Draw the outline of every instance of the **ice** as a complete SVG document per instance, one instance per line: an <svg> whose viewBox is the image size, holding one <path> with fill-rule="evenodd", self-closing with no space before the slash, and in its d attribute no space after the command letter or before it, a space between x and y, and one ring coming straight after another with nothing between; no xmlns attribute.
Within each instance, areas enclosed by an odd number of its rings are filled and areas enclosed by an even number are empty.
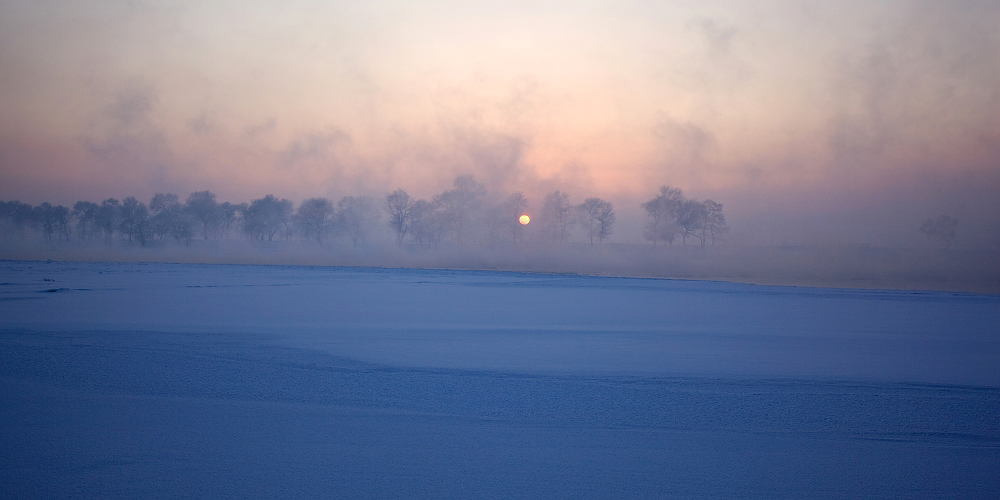
<svg viewBox="0 0 1000 500"><path fill-rule="evenodd" d="M31 262L0 262L0 497L22 497L625 498L995 498L1000 489L1000 296L975 294L780 287L709 282L468 271L310 267Z"/></svg>

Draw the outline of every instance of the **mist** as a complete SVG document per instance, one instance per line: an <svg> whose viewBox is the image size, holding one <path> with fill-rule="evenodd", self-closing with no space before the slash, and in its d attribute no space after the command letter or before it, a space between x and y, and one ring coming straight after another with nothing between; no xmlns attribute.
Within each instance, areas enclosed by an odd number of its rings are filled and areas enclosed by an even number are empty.
<svg viewBox="0 0 1000 500"><path fill-rule="evenodd" d="M677 203L663 205L659 227L652 204L664 199L662 190L645 200L610 200L558 190L538 197L489 189L472 175L457 176L450 188L419 201L401 188L381 196L347 195L338 200L316 197L298 202L271 195L250 200L216 201L215 192L201 191L184 196L159 192L147 203L134 197L72 204L72 209L59 205L0 201L0 259L442 268L711 280L772 284L868 288L945 290L1000 293L1000 272L995 235L984 231L988 217L965 219L940 214L958 225L934 233L928 225L940 207L928 204L919 211L896 212L860 203L838 213L824 207L824 199L805 200L793 219L779 212L748 217L733 213L726 204L694 198L677 188L662 187L675 193ZM588 223L586 207L591 200L606 204L606 227L597 219ZM562 195L562 206L554 208L550 199ZM529 214L531 222L522 226L517 218ZM556 220L560 209L566 219L560 227ZM699 212L714 206L715 212Z"/></svg>
<svg viewBox="0 0 1000 500"><path fill-rule="evenodd" d="M220 1L191 5L136 3L90 8L62 2L0 3L0 127L0 200L71 207L77 202L133 197L147 205L156 194L210 190L221 201L250 202L270 193L297 206L309 198L370 197L380 208L385 195L399 188L424 201L450 189L456 176L471 175L484 186L483 205L496 205L512 193L523 192L533 219L549 193L562 190L576 205L593 196L614 204L615 230L594 247L576 225L569 240L554 246L529 225L520 240L506 246L479 235L465 242L450 234L432 247L394 238L383 213L363 243L335 234L323 246L298 235L281 242L250 241L245 233L142 245L122 241L48 240L35 229L0 240L3 258L156 260L482 268L812 284L996 290L1000 238L1000 141L1000 8L994 2L970 1L948 3L897 1L846 8L767 1L654 5L599 2L493 7L434 2L413 6L374 2L364 6L250 3L238 9ZM689 199L722 203L728 230L710 246L655 248L643 235L649 219L641 207L662 185L680 188ZM943 216L959 221L953 237L945 244L920 229L926 221Z"/></svg>
<svg viewBox="0 0 1000 500"><path fill-rule="evenodd" d="M839 2L772 0L558 0L542 2L243 0L90 2L0 0L0 401L0 498L163 497L418 498L1000 498L1000 92L1000 3L995 0Z"/></svg>

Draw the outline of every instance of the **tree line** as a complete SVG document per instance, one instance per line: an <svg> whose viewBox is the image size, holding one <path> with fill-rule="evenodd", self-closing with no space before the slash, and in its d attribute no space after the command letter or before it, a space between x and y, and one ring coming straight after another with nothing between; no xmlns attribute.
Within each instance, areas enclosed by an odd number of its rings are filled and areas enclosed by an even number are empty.
<svg viewBox="0 0 1000 500"><path fill-rule="evenodd" d="M446 242L462 245L472 242L515 245L525 238L526 229L518 220L530 204L521 191L500 197L492 196L471 174L455 177L452 187L428 199L414 199L403 189L397 189L378 200L368 196L345 196L336 202L322 197L305 199L296 208L293 201L270 194L247 203L218 202L211 190L191 193L184 201L175 193L156 193L148 204L131 196L119 200L112 197L101 202L78 201L71 208L46 202L35 207L18 201L0 201L0 237L25 238L40 234L45 240L117 240L143 246L162 241L173 241L187 245L194 239L228 239L238 235L251 240L311 240L321 245L331 238L342 238L358 245L380 229L389 228L398 244L408 243L431 248ZM672 245L678 237L685 246L691 238L702 246L714 244L716 237L727 229L721 205L711 200L701 201L686 198L678 188L664 186L656 196L641 205L648 218L643 237L654 245ZM602 244L612 235L617 220L613 203L594 196L574 204L567 193L558 190L547 194L531 223L538 226L537 237L550 242L567 243L579 235L592 245Z"/></svg>

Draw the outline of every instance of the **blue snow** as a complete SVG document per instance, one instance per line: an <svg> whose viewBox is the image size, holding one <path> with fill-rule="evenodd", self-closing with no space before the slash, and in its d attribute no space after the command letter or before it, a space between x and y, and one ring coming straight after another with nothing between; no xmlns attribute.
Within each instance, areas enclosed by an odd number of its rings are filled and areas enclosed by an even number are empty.
<svg viewBox="0 0 1000 500"><path fill-rule="evenodd" d="M28 262L3 261L0 272L0 498L1000 498L1000 296L959 293L781 287L712 282L471 271L216 265Z"/></svg>

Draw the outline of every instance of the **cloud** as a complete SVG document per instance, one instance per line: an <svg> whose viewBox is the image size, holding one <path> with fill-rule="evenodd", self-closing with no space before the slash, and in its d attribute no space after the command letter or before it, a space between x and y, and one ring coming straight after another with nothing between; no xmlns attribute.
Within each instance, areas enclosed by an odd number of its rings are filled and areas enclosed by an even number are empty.
<svg viewBox="0 0 1000 500"><path fill-rule="evenodd" d="M691 79L690 85L700 92L721 90L730 91L746 84L755 75L751 65L740 55L741 30L735 26L726 24L710 18L700 18L689 22L689 29L697 30L701 43L700 50L692 54L679 69Z"/></svg>
<svg viewBox="0 0 1000 500"><path fill-rule="evenodd" d="M320 163L325 164L335 163L337 151L351 144L351 136L337 127L329 127L323 131L307 133L300 137L293 140L281 151L277 155L277 165L283 167L291 167L299 165Z"/></svg>
<svg viewBox="0 0 1000 500"><path fill-rule="evenodd" d="M723 26L712 19L704 18L692 22L691 24L696 27L704 38L709 52L717 57L729 55L732 44L738 33L738 29L733 26Z"/></svg>
<svg viewBox="0 0 1000 500"><path fill-rule="evenodd" d="M266 134L276 129L277 123L274 117L269 117L262 122L246 126L243 132L243 135L249 138L254 138L260 135Z"/></svg>
<svg viewBox="0 0 1000 500"><path fill-rule="evenodd" d="M669 117L664 117L652 127L652 132L657 148L657 152L651 173L653 183L674 183L678 182L693 183L701 181L713 166L713 157L718 147L716 136L709 130L692 122L679 121Z"/></svg>
<svg viewBox="0 0 1000 500"><path fill-rule="evenodd" d="M474 172L479 180L485 183L489 188L516 191L523 188L520 184L525 181L526 167L523 163L523 157L527 144L523 138L500 133L474 130L460 130L456 132L455 144L461 155L459 168Z"/></svg>
<svg viewBox="0 0 1000 500"><path fill-rule="evenodd" d="M381 16L386 6L377 0L359 7L262 4L239 9L209 0L195 8L147 8L137 24L119 14L120 8L74 9L57 18L27 4L11 10L0 31L6 47L26 47L25 51L0 50L0 59L18 71L0 76L0 131L4 148L0 184L67 193L84 178L119 196L145 191L217 189L238 196L259 196L266 189L290 198L337 194L372 194L402 187L423 198L447 188L457 174L473 174L493 192L523 191L534 199L553 189L611 198L674 184L699 198L709 196L735 209L728 199L756 196L762 201L741 205L760 210L797 210L818 193L835 192L843 205L891 191L903 178L920 180L913 190L948 201L967 183L969 196L988 196L972 185L1000 168L1000 7L994 2L884 2L874 6L814 5L792 8L785 2L719 2L711 5L615 6L582 3L579 10L533 9L515 12L474 5L435 11L428 30L426 9L388 8L408 15ZM914 199L898 197L880 207L889 213L897 202L919 208ZM49 161L30 161L40 151L59 151ZM956 183L945 196L933 189L949 179Z"/></svg>
<svg viewBox="0 0 1000 500"><path fill-rule="evenodd" d="M112 101L103 108L103 116L109 120L112 127L116 129L127 130L136 128L147 123L156 102L157 96L148 84L137 82L128 82L120 89Z"/></svg>
<svg viewBox="0 0 1000 500"><path fill-rule="evenodd" d="M187 121L186 125L189 131L196 135L205 135L212 132L217 129L215 123L211 120L206 112L202 112L201 114L194 118Z"/></svg>

